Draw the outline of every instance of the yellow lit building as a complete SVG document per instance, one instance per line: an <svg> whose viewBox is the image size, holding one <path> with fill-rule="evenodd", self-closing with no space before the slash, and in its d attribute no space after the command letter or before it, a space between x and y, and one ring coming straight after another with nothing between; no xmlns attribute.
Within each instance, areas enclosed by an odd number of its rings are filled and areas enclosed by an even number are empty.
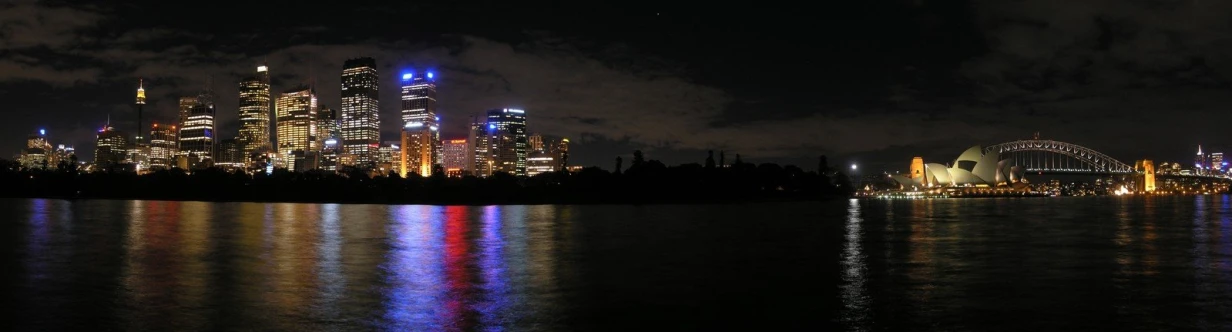
<svg viewBox="0 0 1232 332"><path fill-rule="evenodd" d="M402 131L400 165L399 174L404 178L410 173L415 173L425 177L430 176L432 171L435 151L433 143L433 134L435 131L421 123L415 122L407 124Z"/></svg>
<svg viewBox="0 0 1232 332"><path fill-rule="evenodd" d="M300 87L283 93L278 99L276 103L278 152L284 156L291 156L293 151L300 151L304 153L319 152L320 148L319 142L314 138L317 132L317 99L311 87ZM281 165L293 169L293 165Z"/></svg>

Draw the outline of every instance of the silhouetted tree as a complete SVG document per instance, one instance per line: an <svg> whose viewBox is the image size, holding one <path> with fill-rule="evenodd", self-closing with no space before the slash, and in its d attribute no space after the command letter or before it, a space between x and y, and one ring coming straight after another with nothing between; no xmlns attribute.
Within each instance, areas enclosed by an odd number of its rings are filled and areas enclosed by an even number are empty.
<svg viewBox="0 0 1232 332"><path fill-rule="evenodd" d="M733 165L739 165L743 164L740 154L736 154L735 159Z"/></svg>
<svg viewBox="0 0 1232 332"><path fill-rule="evenodd" d="M631 168L635 168L640 166L644 164L645 160L643 154L640 150L635 150L633 153L633 160L631 166Z"/></svg>
<svg viewBox="0 0 1232 332"><path fill-rule="evenodd" d="M824 154L819 156L818 169L818 173L821 174L828 174L829 172L829 168L827 158Z"/></svg>
<svg viewBox="0 0 1232 332"><path fill-rule="evenodd" d="M719 159L718 166L721 167L725 166L725 152L721 150L719 155Z"/></svg>
<svg viewBox="0 0 1232 332"><path fill-rule="evenodd" d="M618 175L622 173L622 165L623 159L619 156L616 157L615 171L614 173Z"/></svg>
<svg viewBox="0 0 1232 332"><path fill-rule="evenodd" d="M714 154L712 150L709 151L708 152L708 157L706 158L705 165L706 168L711 169L715 168Z"/></svg>

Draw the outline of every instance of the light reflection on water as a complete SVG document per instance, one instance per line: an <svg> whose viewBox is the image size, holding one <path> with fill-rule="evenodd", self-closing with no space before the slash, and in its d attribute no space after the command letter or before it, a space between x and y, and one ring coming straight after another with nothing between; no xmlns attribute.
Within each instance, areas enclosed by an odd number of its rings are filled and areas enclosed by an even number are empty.
<svg viewBox="0 0 1232 332"><path fill-rule="evenodd" d="M910 201L846 200L836 202L697 206L412 206L222 203L137 201L0 200L2 274L16 321L11 330L621 330L671 329L678 330L1064 330L1229 330L1232 319L1232 199L1226 196L1027 199L914 200Z"/></svg>

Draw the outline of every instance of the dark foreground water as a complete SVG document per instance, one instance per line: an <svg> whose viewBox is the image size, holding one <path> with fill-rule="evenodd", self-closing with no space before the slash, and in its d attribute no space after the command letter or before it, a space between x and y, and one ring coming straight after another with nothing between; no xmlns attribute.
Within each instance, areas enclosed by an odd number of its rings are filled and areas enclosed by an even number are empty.
<svg viewBox="0 0 1232 332"><path fill-rule="evenodd" d="M457 207L114 201L0 200L0 274L7 311L6 330L283 330L637 330L660 329L1047 331L1052 330L1226 330L1232 328L1232 199L1226 196L1186 197L977 199L872 201L694 206L513 206Z"/></svg>

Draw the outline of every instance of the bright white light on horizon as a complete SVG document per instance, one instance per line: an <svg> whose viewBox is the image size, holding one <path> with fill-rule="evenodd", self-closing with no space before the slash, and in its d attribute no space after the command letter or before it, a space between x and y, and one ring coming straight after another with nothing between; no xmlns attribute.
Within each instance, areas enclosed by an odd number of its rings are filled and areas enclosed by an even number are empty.
<svg viewBox="0 0 1232 332"><path fill-rule="evenodd" d="M258 66L257 69L258 72L266 72L268 70L267 66L261 65L263 66Z"/></svg>
<svg viewBox="0 0 1232 332"><path fill-rule="evenodd" d="M851 167L852 170L857 170L857 168L858 168L856 164L852 164Z"/></svg>

